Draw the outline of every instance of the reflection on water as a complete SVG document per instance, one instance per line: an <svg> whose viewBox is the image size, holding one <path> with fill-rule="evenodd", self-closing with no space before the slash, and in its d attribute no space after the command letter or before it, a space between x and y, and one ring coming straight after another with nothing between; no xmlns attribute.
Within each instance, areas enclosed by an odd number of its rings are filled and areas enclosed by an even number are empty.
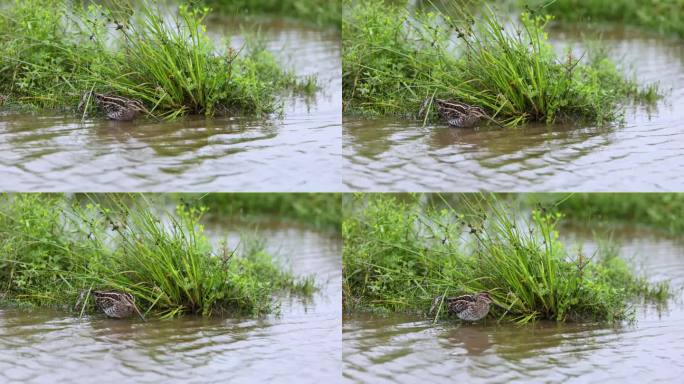
<svg viewBox="0 0 684 384"><path fill-rule="evenodd" d="M172 190L195 191L217 190L228 191L339 191L341 116L340 42L338 33L307 28L291 24L272 23L263 26L261 35L266 39L268 48L299 76L317 74L322 89L312 98L284 97L284 115L260 119L248 119L233 117L210 120L198 118L163 124L148 121L118 122L91 120L82 123L74 116L37 116L12 114L0 115L0 190L101 191L167 191ZM209 32L218 39L229 31L227 25L235 30L235 24L215 18L209 26ZM234 40L239 44L239 36Z"/></svg>
<svg viewBox="0 0 684 384"><path fill-rule="evenodd" d="M134 380L138 382L221 383L262 382L333 383L339 381L341 365L340 262L341 240L297 228L272 226L258 231L268 239L268 248L286 262L297 275L314 275L321 288L311 300L282 298L281 315L256 319L226 319L190 317L164 321L112 320L97 316L79 320L75 315L38 309L30 312L0 308L0 382L44 383L85 382L119 383ZM214 226L207 229L218 241L225 232ZM233 246L238 237L232 233L227 237Z"/></svg>
<svg viewBox="0 0 684 384"><path fill-rule="evenodd" d="M607 191L680 190L684 185L684 111L676 106L684 104L684 45L678 42L642 36L622 31L604 31L602 35L603 42L612 49L611 55L617 62L633 64L639 83L659 82L667 95L654 109L628 106L624 125L604 128L563 126L528 126L513 131L493 128L457 129L440 126L421 127L419 122L388 120L367 121L345 117L343 132L343 176L346 187L353 190L398 191L555 191L560 190L587 191ZM585 31L551 30L551 43L561 51L572 43L580 53Z"/></svg>
<svg viewBox="0 0 684 384"><path fill-rule="evenodd" d="M676 382L684 372L684 307L679 299L671 300L664 309L649 305L637 305L637 324L619 324L615 326L594 323L562 324L543 322L525 326L498 324L492 318L481 324L461 324L456 321L442 322L434 326L422 317L394 316L387 318L360 315L346 316L343 324L344 362L344 376L347 381L382 383L471 382L505 383L512 382ZM622 242L621 255L630 258L634 257L643 272L655 281L669 279L675 291L679 293L684 285L684 244L647 233L626 231L614 235ZM591 234L575 232L566 238L570 242L582 240L589 255L597 245L587 240Z"/></svg>

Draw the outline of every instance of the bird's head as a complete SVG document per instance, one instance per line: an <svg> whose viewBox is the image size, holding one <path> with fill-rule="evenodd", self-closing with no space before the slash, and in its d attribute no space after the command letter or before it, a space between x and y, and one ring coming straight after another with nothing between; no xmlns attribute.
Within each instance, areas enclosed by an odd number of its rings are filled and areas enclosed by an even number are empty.
<svg viewBox="0 0 684 384"><path fill-rule="evenodd" d="M128 100L126 103L126 107L137 112L142 113L149 114L149 112L140 101L136 100Z"/></svg>
<svg viewBox="0 0 684 384"><path fill-rule="evenodd" d="M492 300L488 292L482 292L477 295L477 298L488 303L491 303L492 301Z"/></svg>
<svg viewBox="0 0 684 384"><path fill-rule="evenodd" d="M482 108L477 106L474 106L470 108L469 113L474 116L479 118L488 117L488 114Z"/></svg>

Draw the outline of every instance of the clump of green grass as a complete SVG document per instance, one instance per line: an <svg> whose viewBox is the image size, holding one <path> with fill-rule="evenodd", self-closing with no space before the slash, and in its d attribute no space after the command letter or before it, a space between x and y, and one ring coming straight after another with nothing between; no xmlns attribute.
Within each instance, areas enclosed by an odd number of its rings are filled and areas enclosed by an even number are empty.
<svg viewBox="0 0 684 384"><path fill-rule="evenodd" d="M612 1L590 0L582 0L581 5L575 0L526 0L521 3L537 7L543 7L544 11L553 15L561 21L580 22L611 22L641 27L660 34L684 37L684 6L680 0L618 0Z"/></svg>
<svg viewBox="0 0 684 384"><path fill-rule="evenodd" d="M0 91L16 102L47 108L74 110L83 94L91 90L138 99L157 117L172 118L187 114L202 114L210 116L216 113L260 114L276 112L281 104L277 96L291 91L312 93L311 79L298 80L291 72L284 70L262 44L250 42L240 49L218 49L207 35L203 21L208 12L206 8L179 6L175 14L163 4L146 0L134 4L125 0L110 2L107 6L92 2L30 0L17 1L0 10L0 55L7 58L0 67Z"/></svg>
<svg viewBox="0 0 684 384"><path fill-rule="evenodd" d="M0 260L0 287L9 301L71 307L81 292L93 289L123 291L134 295L141 312L161 317L171 317L186 314L210 315L225 314L243 314L260 315L274 311L278 307L273 295L279 292L309 296L314 289L312 278L298 279L275 264L261 243L246 239L239 250L215 249L204 235L200 220L206 209L179 204L174 213L161 211L145 195L119 196L86 196L85 200L68 198L62 195L18 194L0 196L0 242L3 256Z"/></svg>
<svg viewBox="0 0 684 384"><path fill-rule="evenodd" d="M485 7L477 16L453 5L446 10L417 9L413 12L388 2L347 1L348 8L343 21L343 98L345 112L370 116L395 115L410 118L424 118L417 115L424 100L432 98L452 99L482 107L497 120L511 126L531 121L551 123L560 120L583 120L600 124L617 119L620 103L629 100L653 102L657 95L652 87L642 91L634 81L626 79L601 50L591 51L584 61L569 54L564 58L558 57L548 42L545 29L550 17L522 12L519 23L510 28L492 9ZM428 110L425 120L436 119L436 112Z"/></svg>
<svg viewBox="0 0 684 384"><path fill-rule="evenodd" d="M533 195L534 199L541 200L546 204L553 204L558 211L563 213L568 219L585 222L597 221L599 222L618 223L624 222L652 227L676 235L684 233L684 220L680 214L684 209L684 195L676 193L578 193L576 194L551 194Z"/></svg>
<svg viewBox="0 0 684 384"><path fill-rule="evenodd" d="M343 299L346 310L397 311L426 313L436 296L489 291L494 300L493 316L523 323L537 319L564 321L585 319L612 321L629 317L628 301L641 297L661 301L668 297L667 283L652 285L643 278L635 276L613 248L603 247L593 257L569 250L559 239L558 225L561 215L539 209L532 211L529 217L514 211L490 197L480 198L466 195L457 210L447 205L433 205L418 196L408 201L381 195L356 195L351 214L347 214L342 228L345 245L343 253Z"/></svg>
<svg viewBox="0 0 684 384"><path fill-rule="evenodd" d="M284 17L292 18L325 27L340 28L342 13L342 6L340 1L317 0L231 0L206 0L203 2L220 12L231 14L242 17L246 15L262 15Z"/></svg>
<svg viewBox="0 0 684 384"><path fill-rule="evenodd" d="M313 228L340 233L342 216L341 211L341 195L334 193L289 193L285 194L261 193L221 193L201 196L201 203L209 207L211 211L222 216L236 216L248 219L260 218L266 215L271 218L291 220Z"/></svg>

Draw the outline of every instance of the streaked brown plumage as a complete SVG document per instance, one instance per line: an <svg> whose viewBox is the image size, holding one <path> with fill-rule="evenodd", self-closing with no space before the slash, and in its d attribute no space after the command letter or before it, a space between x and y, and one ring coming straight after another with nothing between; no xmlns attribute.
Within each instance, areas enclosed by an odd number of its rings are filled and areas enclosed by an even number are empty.
<svg viewBox="0 0 684 384"><path fill-rule="evenodd" d="M78 109L82 111L89 99L92 99L100 110L102 110L107 117L112 120L125 121L129 121L134 119L141 113L149 114L149 112L140 101L126 98L120 96L105 94L101 94L94 92L86 92L83 97L79 105Z"/></svg>
<svg viewBox="0 0 684 384"><path fill-rule="evenodd" d="M477 321L487 316L492 300L487 292L482 292L475 295L465 295L448 298L443 298L441 295L435 298L430 312L433 312L436 307L443 301L446 303L449 314L454 314L464 321Z"/></svg>
<svg viewBox="0 0 684 384"><path fill-rule="evenodd" d="M133 296L128 293L114 292L94 291L91 293L94 298L96 307L105 313L108 317L117 318L123 318L130 317L134 312L135 305Z"/></svg>
<svg viewBox="0 0 684 384"><path fill-rule="evenodd" d="M483 119L491 119L482 108L459 102L436 99L434 101L438 114L444 119L445 119L450 126L462 128L467 128L472 127Z"/></svg>
<svg viewBox="0 0 684 384"><path fill-rule="evenodd" d="M90 294L94 300L96 308L100 310L107 316L113 318L126 318L131 316L135 311L144 321L144 318L135 304L135 297L129 293L126 293L114 291L91 291ZM78 309L86 295L86 291L82 291L76 304L76 309Z"/></svg>

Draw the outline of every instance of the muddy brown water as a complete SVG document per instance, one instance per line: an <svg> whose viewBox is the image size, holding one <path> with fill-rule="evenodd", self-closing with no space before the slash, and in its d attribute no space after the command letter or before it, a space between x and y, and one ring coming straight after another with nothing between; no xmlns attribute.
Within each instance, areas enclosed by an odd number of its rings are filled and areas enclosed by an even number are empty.
<svg viewBox="0 0 684 384"><path fill-rule="evenodd" d="M173 320L111 320L97 315L80 319L73 314L36 309L28 312L15 309L0 308L0 382L33 383L65 383L80 382L119 383L135 381L141 383L242 383L265 382L330 383L339 382L341 365L341 281L341 239L303 229L274 223L259 224L258 233L267 239L267 248L299 276L313 275L321 288L311 299L281 297L281 314L257 319L187 317ZM208 231L216 241L226 236L232 246L237 244L238 234L210 225ZM243 227L245 231L252 232L252 227Z"/></svg>
<svg viewBox="0 0 684 384"><path fill-rule="evenodd" d="M0 113L0 189L28 191L167 191L172 190L195 191L217 190L228 191L334 191L340 189L341 83L341 66L339 33L280 22L258 24L269 49L299 76L317 74L321 88L313 98L284 97L284 115L260 119L231 117L209 120L198 117L170 123L159 123L147 121L119 122L91 119L82 123L76 116L33 115ZM235 34L236 24L229 19L212 19L208 32L218 40L229 30L238 46L243 40Z"/></svg>
<svg viewBox="0 0 684 384"><path fill-rule="evenodd" d="M455 129L440 125L422 127L420 122L387 119L369 120L345 117L343 123L343 176L345 187L354 190L381 191L569 191L652 191L681 190L684 186L684 97L684 46L682 42L647 36L627 30L580 31L567 29L550 30L551 43L562 52L566 46L573 45L580 52L586 36L600 34L605 45L611 48L611 55L627 73L635 73L640 85L658 81L667 96L653 108L627 106L624 125L600 128L589 126L525 126L514 130L490 128L470 129Z"/></svg>
<svg viewBox="0 0 684 384"><path fill-rule="evenodd" d="M345 316L343 321L344 377L346 382L372 383L436 383L443 382L494 383L532 382L585 383L678 382L684 374L684 306L681 301L681 289L684 284L684 242L643 231L627 229L613 234L621 243L621 255L633 262L637 269L654 281L669 280L677 295L664 306L636 304L636 320L634 324L624 323L613 326L593 323L560 324L544 322L523 326L504 324L497 325L495 320L472 325L451 321L441 322L434 326L424 318L407 316L376 317L364 315ZM581 242L587 255L591 254L597 245L590 240L592 234L573 231L566 239L569 244Z"/></svg>

